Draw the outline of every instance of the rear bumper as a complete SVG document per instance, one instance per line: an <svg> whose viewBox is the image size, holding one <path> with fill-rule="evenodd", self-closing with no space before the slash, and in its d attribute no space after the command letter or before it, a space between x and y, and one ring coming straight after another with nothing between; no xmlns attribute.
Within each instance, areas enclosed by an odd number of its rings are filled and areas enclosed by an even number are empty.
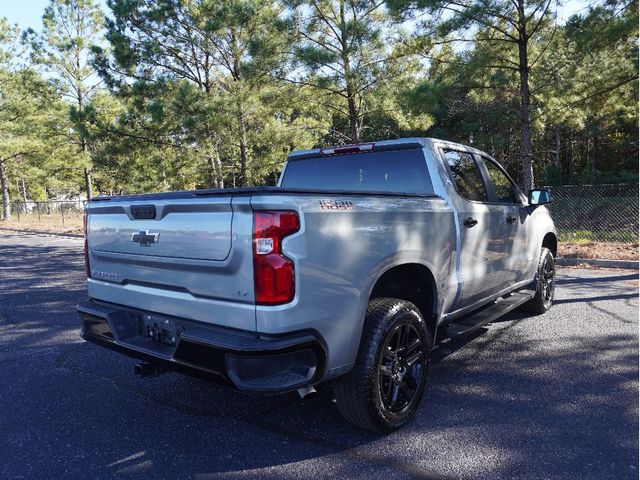
<svg viewBox="0 0 640 480"><path fill-rule="evenodd" d="M173 370L230 385L247 392L268 394L286 392L317 383L323 377L326 358L325 348L313 333L300 332L283 335L265 335L195 322L93 300L79 304L77 309L82 321L81 335L86 340L105 347ZM170 325L166 343L157 342L146 337L145 319L152 319L154 323Z"/></svg>

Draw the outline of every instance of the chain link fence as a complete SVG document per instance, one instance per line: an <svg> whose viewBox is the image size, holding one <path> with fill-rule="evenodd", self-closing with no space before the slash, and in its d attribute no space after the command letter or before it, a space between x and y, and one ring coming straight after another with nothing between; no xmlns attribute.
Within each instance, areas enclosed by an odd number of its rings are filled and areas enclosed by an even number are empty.
<svg viewBox="0 0 640 480"><path fill-rule="evenodd" d="M570 185L550 187L554 199L550 208L561 242L595 242L638 243L638 201L639 189L638 184L621 184L619 185L594 185L580 186ZM12 222L38 229L82 233L83 200L74 201L16 202L11 203Z"/></svg>
<svg viewBox="0 0 640 480"><path fill-rule="evenodd" d="M639 213L639 184L616 184L614 185L586 185L580 186L568 185L551 187L553 202L549 207L561 241L568 242L597 242L638 243Z"/></svg>
<svg viewBox="0 0 640 480"><path fill-rule="evenodd" d="M60 231L82 233L83 224L84 200L73 200L71 201L47 201L39 202L31 201L11 202L10 208L11 214L10 222L20 224L20 226L56 232Z"/></svg>

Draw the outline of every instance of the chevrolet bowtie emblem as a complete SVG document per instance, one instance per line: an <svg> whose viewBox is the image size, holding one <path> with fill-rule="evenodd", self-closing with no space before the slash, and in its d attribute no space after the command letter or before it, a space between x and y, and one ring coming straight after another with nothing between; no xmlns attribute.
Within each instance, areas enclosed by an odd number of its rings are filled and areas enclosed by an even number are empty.
<svg viewBox="0 0 640 480"><path fill-rule="evenodd" d="M142 246L148 247L154 243L158 243L159 239L159 233L151 233L147 230L143 231L142 230L137 233L132 234L131 241L138 243Z"/></svg>

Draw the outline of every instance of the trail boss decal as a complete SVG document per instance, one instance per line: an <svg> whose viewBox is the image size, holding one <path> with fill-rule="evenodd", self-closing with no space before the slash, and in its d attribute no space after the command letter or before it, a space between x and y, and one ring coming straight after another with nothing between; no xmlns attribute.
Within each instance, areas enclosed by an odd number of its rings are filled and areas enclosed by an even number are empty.
<svg viewBox="0 0 640 480"><path fill-rule="evenodd" d="M319 200L321 210L339 210L343 211L348 210L354 210L354 205L352 201L334 200Z"/></svg>

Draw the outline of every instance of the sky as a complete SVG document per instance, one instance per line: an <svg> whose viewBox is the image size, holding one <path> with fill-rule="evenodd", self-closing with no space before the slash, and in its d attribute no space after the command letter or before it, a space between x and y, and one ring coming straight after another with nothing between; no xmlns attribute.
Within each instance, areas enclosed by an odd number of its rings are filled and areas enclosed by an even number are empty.
<svg viewBox="0 0 640 480"><path fill-rule="evenodd" d="M22 30L30 27L35 30L39 30L41 26L41 18L45 8L50 0L0 0L0 17L7 17L11 24L17 23ZM565 0L563 5L558 9L558 15L560 23L564 23L573 12L582 13L587 10L588 6L594 3L594 0ZM107 12L106 0L93 0L98 4Z"/></svg>
<svg viewBox="0 0 640 480"><path fill-rule="evenodd" d="M45 8L50 0L0 0L0 17L7 17L10 24L18 24L21 29L25 29L30 27L36 30L40 30L42 21L42 17ZM107 11L106 0L94 0L95 3L101 6L103 10Z"/></svg>

